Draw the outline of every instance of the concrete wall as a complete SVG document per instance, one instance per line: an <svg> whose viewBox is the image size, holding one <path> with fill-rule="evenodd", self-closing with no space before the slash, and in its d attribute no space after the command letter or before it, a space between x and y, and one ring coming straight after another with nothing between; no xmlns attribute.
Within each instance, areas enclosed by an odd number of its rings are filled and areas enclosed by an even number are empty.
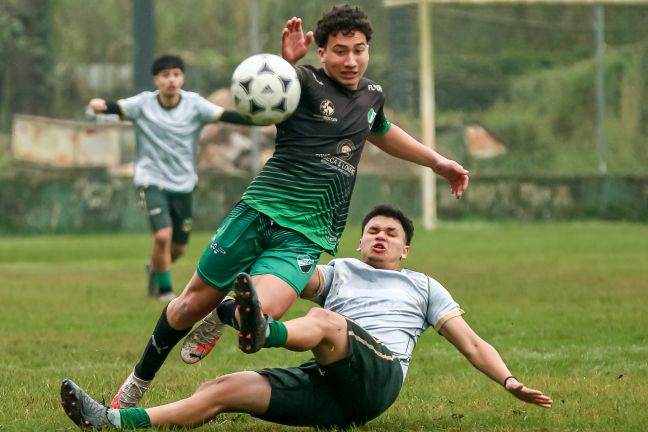
<svg viewBox="0 0 648 432"><path fill-rule="evenodd" d="M472 219L564 220L579 219L604 219L648 222L648 178L621 177L552 179L532 178L473 178L468 191L459 202L450 194L446 184L438 180L438 218L449 220ZM148 229L144 212L139 204L137 192L129 177L109 177L105 170L97 169L44 171L39 168L21 169L19 174L9 179L0 179L0 230L7 232L46 232L50 233L92 231L142 231ZM349 220L355 224L369 208L381 203L389 203L398 206L416 219L421 215L419 179L395 180L372 176L360 176L356 185ZM196 229L214 230L240 197L248 183L248 179L203 173L195 195L194 222Z"/></svg>

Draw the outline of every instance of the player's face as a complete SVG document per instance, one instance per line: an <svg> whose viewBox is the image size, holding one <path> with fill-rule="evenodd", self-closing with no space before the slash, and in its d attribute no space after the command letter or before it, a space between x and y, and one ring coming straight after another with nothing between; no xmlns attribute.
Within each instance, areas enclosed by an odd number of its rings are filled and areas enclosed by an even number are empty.
<svg viewBox="0 0 648 432"><path fill-rule="evenodd" d="M154 82L162 97L165 98L175 98L178 94L184 83L184 74L182 70L178 68L174 68L170 69L164 69L154 76Z"/></svg>
<svg viewBox="0 0 648 432"><path fill-rule="evenodd" d="M318 48L318 54L327 75L347 88L351 90L356 90L358 86L359 81L363 76L368 65L369 57L369 47L366 40L366 36L361 31L355 31L346 35L341 32L329 36L327 44L325 48Z"/></svg>
<svg viewBox="0 0 648 432"><path fill-rule="evenodd" d="M359 250L363 261L379 269L396 270L400 268L400 260L407 257L409 251L409 247L406 243L406 238L404 230L400 222L396 219L389 217L378 215L369 220L364 229L363 233L359 246Z"/></svg>

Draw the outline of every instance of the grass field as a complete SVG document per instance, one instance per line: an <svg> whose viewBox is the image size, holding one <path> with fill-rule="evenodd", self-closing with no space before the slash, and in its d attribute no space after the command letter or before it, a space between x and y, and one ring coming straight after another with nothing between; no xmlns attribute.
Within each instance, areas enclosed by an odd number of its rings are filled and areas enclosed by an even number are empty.
<svg viewBox="0 0 648 432"><path fill-rule="evenodd" d="M497 348L515 375L530 386L542 389L552 396L556 406L547 411L519 402L476 370L449 344L431 330L421 337L401 397L385 414L359 430L366 431L485 431L648 431L648 225L587 223L522 225L514 223L445 223L434 233L416 232L411 255L405 266L429 273L445 285L466 312L466 319L479 334ZM137 361L163 305L145 297L145 263L149 245L148 235L111 235L2 237L0 248L0 431L29 431L76 430L60 409L58 394L61 380L70 376L95 397L109 399ZM234 333L230 331L219 343L214 354L196 366L183 365L175 349L144 400L145 405L159 404L189 395L202 382L227 372L271 366L294 365L308 356L273 348L249 357L237 352ZM303 430L267 424L245 415L225 415L200 431ZM189 278L210 233L196 233L192 240L189 254L174 267L173 279L178 288ZM354 256L359 228L350 226L342 243L341 256ZM289 315L303 314L310 305L298 302Z"/></svg>

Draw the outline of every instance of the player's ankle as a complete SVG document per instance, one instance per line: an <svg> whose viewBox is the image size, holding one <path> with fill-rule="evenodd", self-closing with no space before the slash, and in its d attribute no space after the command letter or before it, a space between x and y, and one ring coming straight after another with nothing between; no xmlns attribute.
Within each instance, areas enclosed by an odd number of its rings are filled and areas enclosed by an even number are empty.
<svg viewBox="0 0 648 432"><path fill-rule="evenodd" d="M264 347L268 348L275 347L283 347L286 343L288 334L285 325L280 321L274 320L268 316L267 320L266 339Z"/></svg>

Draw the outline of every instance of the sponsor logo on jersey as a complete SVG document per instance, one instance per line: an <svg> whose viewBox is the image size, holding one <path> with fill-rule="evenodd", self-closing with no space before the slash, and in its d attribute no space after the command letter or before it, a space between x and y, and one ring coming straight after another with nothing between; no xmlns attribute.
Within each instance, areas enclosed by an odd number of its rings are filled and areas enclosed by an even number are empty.
<svg viewBox="0 0 648 432"><path fill-rule="evenodd" d="M375 91L382 92L382 88L381 85L375 84L369 84L368 87L368 91Z"/></svg>
<svg viewBox="0 0 648 432"><path fill-rule="evenodd" d="M314 74L316 73L311 72L311 74L313 77L313 78L319 85L324 86L324 83L318 79L316 75Z"/></svg>
<svg viewBox="0 0 648 432"><path fill-rule="evenodd" d="M322 157L322 162L328 166L347 176L353 176L356 172L356 168L351 164L345 161L338 157L327 155Z"/></svg>
<svg viewBox="0 0 648 432"><path fill-rule="evenodd" d="M150 216L154 216L158 215L162 213L162 209L160 207L156 207L149 210L149 214Z"/></svg>
<svg viewBox="0 0 648 432"><path fill-rule="evenodd" d="M219 253L223 254L227 254L226 250L225 250L221 247L220 247L216 241L212 241L210 244L210 247L214 254L218 254Z"/></svg>
<svg viewBox="0 0 648 432"><path fill-rule="evenodd" d="M314 263L314 261L310 256L306 255L299 255L297 258L297 263L300 269L303 273L308 273L311 269Z"/></svg>
<svg viewBox="0 0 648 432"><path fill-rule="evenodd" d="M338 143L337 150L337 156L343 160L347 160L351 158L352 152L356 149L352 141L347 139L344 139Z"/></svg>
<svg viewBox="0 0 648 432"><path fill-rule="evenodd" d="M367 119L369 124L369 128L371 128L372 127L377 114L373 108L370 108L367 114Z"/></svg>

